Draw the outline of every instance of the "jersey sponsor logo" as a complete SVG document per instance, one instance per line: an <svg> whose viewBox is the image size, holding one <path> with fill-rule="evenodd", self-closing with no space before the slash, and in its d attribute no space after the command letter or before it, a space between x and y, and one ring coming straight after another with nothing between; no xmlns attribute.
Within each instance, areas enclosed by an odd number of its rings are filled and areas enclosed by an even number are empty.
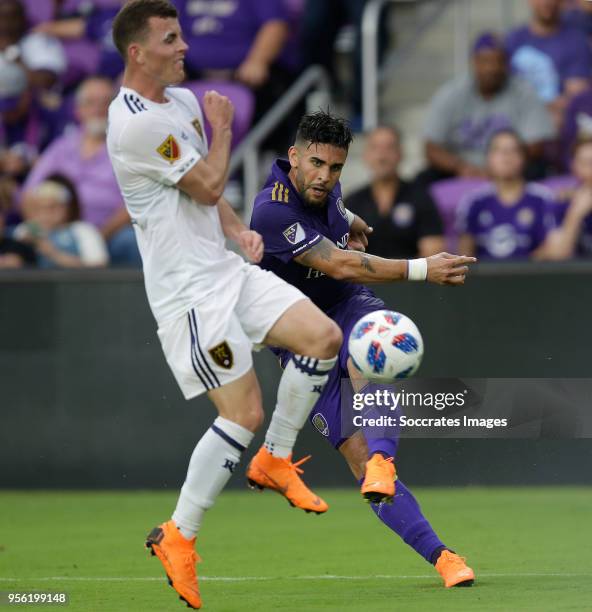
<svg viewBox="0 0 592 612"><path fill-rule="evenodd" d="M300 223L295 223L288 227L283 233L284 236L288 242L294 245L300 242L305 239L305 233Z"/></svg>
<svg viewBox="0 0 592 612"><path fill-rule="evenodd" d="M216 364L221 367L225 369L231 369L233 366L233 354L227 342L223 340L223 342L215 346L208 351L210 355Z"/></svg>
<svg viewBox="0 0 592 612"><path fill-rule="evenodd" d="M337 200L336 204L339 211L342 216L347 220L347 215L344 203L342 198L340 196Z"/></svg>
<svg viewBox="0 0 592 612"><path fill-rule="evenodd" d="M328 437L329 435L329 427L326 419L324 415L320 413L316 413L312 418L312 422L314 426L323 436Z"/></svg>
<svg viewBox="0 0 592 612"><path fill-rule="evenodd" d="M194 128L199 136L202 140L204 139L204 135L202 127L200 122L196 117L191 123Z"/></svg>
<svg viewBox="0 0 592 612"><path fill-rule="evenodd" d="M272 190L271 197L272 201L277 201L281 202L288 203L289 192L287 187L278 181L276 181Z"/></svg>
<svg viewBox="0 0 592 612"><path fill-rule="evenodd" d="M171 133L167 137L156 150L163 158L171 164L180 158L180 148L178 143Z"/></svg>

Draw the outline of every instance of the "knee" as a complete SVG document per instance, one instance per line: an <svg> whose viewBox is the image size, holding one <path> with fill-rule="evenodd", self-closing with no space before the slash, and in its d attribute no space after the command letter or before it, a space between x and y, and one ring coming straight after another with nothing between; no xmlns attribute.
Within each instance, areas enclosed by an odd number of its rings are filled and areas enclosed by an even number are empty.
<svg viewBox="0 0 592 612"><path fill-rule="evenodd" d="M233 418L234 421L246 429L254 433L261 427L264 421L264 413L261 404L247 404L244 408L236 413Z"/></svg>
<svg viewBox="0 0 592 612"><path fill-rule="evenodd" d="M312 350L316 353L310 356L321 359L330 359L337 356L343 341L343 335L338 325L329 319L327 319L322 328L318 330Z"/></svg>

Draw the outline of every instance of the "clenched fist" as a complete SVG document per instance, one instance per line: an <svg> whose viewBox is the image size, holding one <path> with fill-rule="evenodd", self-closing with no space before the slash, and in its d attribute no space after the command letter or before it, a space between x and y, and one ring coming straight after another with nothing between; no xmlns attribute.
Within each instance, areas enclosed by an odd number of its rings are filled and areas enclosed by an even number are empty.
<svg viewBox="0 0 592 612"><path fill-rule="evenodd" d="M442 285L462 285L469 270L468 265L477 261L474 257L454 255L444 252L427 258L427 281Z"/></svg>
<svg viewBox="0 0 592 612"><path fill-rule="evenodd" d="M213 129L225 129L231 127L234 114L234 107L232 103L227 97L222 95L215 91L211 90L206 92L203 99L203 108L205 116L209 122Z"/></svg>

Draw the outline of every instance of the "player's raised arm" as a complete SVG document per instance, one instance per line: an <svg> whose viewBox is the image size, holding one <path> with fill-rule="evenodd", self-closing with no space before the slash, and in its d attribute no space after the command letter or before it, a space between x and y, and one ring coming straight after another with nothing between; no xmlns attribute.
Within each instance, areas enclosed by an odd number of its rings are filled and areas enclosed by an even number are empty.
<svg viewBox="0 0 592 612"><path fill-rule="evenodd" d="M212 140L208 155L193 166L178 182L178 187L200 204L216 205L222 195L227 179L230 155L231 136L232 136L231 128L234 112L233 105L229 99L214 91L207 91L203 100L203 107L204 113L212 128Z"/></svg>
<svg viewBox="0 0 592 612"><path fill-rule="evenodd" d="M385 282L407 280L423 280L444 285L459 285L464 283L469 264L477 260L473 257L460 256L442 253L426 258L411 260L391 260L356 251L339 249L329 240L324 238L304 253L294 258L301 265L315 269L337 280L359 283Z"/></svg>

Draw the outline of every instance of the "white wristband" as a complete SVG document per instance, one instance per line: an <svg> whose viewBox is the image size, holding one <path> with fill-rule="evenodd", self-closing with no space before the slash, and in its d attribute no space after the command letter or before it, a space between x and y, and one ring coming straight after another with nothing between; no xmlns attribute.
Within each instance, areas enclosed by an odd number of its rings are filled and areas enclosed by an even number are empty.
<svg viewBox="0 0 592 612"><path fill-rule="evenodd" d="M411 281L425 281L427 277L427 258L418 258L420 259L407 260L407 279Z"/></svg>
<svg viewBox="0 0 592 612"><path fill-rule="evenodd" d="M355 214L347 209L346 207L345 210L345 215L349 225L351 228L351 226L355 219Z"/></svg>

